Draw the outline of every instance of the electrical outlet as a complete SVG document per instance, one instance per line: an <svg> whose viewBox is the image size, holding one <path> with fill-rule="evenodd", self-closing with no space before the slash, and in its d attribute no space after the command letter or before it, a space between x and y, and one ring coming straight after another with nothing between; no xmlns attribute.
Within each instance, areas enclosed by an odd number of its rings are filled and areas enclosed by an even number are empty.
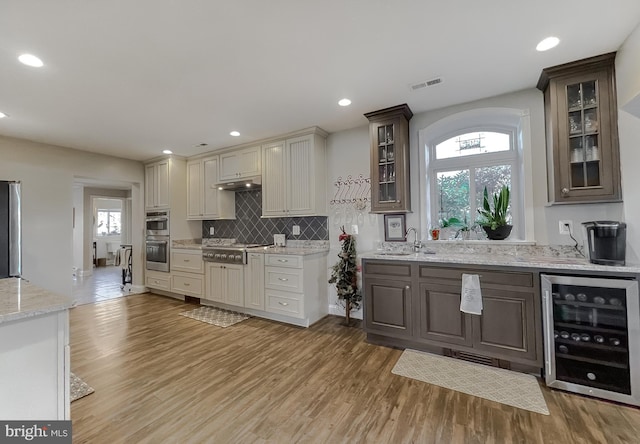
<svg viewBox="0 0 640 444"><path fill-rule="evenodd" d="M559 223L559 234L570 235L573 231L573 224L571 220L560 220Z"/></svg>
<svg viewBox="0 0 640 444"><path fill-rule="evenodd" d="M215 228L212 226L213 227L210 227L209 233L212 237L213 236L215 232Z"/></svg>
<svg viewBox="0 0 640 444"><path fill-rule="evenodd" d="M352 234L357 235L358 233L358 225L354 224L353 226L352 224Z"/></svg>
<svg viewBox="0 0 640 444"><path fill-rule="evenodd" d="M300 226L298 225L293 225L293 227L292 234L296 236L299 235L300 235Z"/></svg>

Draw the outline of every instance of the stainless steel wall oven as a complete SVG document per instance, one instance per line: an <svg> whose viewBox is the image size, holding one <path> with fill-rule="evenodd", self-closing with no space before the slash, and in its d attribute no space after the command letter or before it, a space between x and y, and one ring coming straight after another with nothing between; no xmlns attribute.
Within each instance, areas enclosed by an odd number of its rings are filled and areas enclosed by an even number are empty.
<svg viewBox="0 0 640 444"><path fill-rule="evenodd" d="M541 279L542 283L544 335L545 339L545 377L547 386L634 405L640 405L640 308L637 279L618 279L547 275L542 274Z"/></svg>
<svg viewBox="0 0 640 444"><path fill-rule="evenodd" d="M147 236L145 244L146 250L146 269L167 272L169 272L170 258L170 241L168 236Z"/></svg>

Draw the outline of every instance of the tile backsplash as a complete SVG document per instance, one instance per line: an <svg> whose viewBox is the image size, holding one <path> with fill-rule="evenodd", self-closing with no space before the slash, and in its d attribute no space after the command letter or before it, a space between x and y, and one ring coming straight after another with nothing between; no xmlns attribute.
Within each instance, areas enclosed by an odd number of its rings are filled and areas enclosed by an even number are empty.
<svg viewBox="0 0 640 444"><path fill-rule="evenodd" d="M302 240L329 240L328 225L328 218L323 216L307 217L267 218L261 218L262 210L262 203L261 190L249 191L236 192L236 220L211 220L202 222L202 238L208 238L212 237L219 238L235 238L238 242L249 243L273 244L273 234L282 233L286 235L287 239ZM300 225L300 235L295 236L292 234L294 225ZM210 236L210 227L214 227L215 232L214 236Z"/></svg>

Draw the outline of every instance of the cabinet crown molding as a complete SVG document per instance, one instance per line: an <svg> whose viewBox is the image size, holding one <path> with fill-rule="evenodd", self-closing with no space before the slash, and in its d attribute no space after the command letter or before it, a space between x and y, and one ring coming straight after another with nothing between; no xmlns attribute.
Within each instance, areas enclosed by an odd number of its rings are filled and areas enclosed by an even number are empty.
<svg viewBox="0 0 640 444"><path fill-rule="evenodd" d="M397 115L403 115L408 121L413 117L413 113L410 109L407 103L395 106L379 110L363 114L368 120L377 120L381 118L394 117Z"/></svg>
<svg viewBox="0 0 640 444"><path fill-rule="evenodd" d="M550 79L563 76L569 76L583 72L587 69L595 69L607 67L614 67L614 61L616 56L616 52L612 52L597 56L542 69L536 88L544 92L548 85Z"/></svg>

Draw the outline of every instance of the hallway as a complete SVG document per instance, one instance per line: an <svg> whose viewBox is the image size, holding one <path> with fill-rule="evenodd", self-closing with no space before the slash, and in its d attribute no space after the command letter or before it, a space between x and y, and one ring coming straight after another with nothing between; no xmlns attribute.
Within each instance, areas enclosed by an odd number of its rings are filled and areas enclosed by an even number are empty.
<svg viewBox="0 0 640 444"><path fill-rule="evenodd" d="M73 286L72 291L73 295L74 305L81 305L95 303L127 296L135 293L129 291L131 285L129 284L122 289L122 268L114 266L108 266L106 267L95 267L91 276L80 278L73 277Z"/></svg>

